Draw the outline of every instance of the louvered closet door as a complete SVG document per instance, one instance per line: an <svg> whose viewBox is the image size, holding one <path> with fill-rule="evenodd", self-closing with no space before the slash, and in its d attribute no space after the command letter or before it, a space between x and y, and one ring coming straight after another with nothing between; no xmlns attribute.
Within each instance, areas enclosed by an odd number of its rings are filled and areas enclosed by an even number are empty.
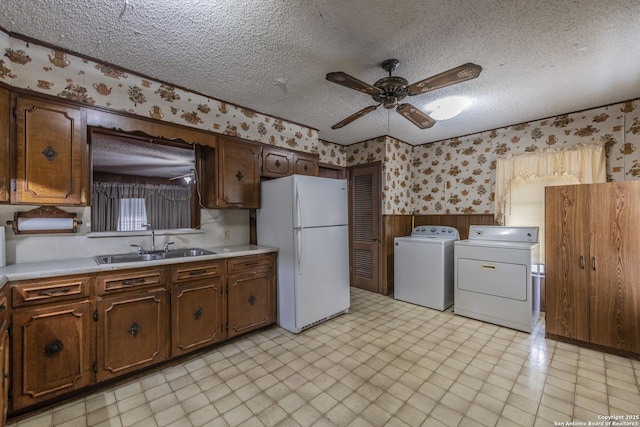
<svg viewBox="0 0 640 427"><path fill-rule="evenodd" d="M350 168L350 189L351 193L350 202L351 244L351 286L375 292L379 292L380 277L379 268L380 202L380 163Z"/></svg>

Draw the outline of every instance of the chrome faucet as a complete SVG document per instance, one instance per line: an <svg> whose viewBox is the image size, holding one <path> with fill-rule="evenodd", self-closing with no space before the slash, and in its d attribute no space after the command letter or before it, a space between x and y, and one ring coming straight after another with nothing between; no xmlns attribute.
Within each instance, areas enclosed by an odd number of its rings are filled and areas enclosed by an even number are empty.
<svg viewBox="0 0 640 427"><path fill-rule="evenodd" d="M155 231L150 223L146 224L143 224L144 227L151 230L152 237L152 241L151 252L155 251Z"/></svg>

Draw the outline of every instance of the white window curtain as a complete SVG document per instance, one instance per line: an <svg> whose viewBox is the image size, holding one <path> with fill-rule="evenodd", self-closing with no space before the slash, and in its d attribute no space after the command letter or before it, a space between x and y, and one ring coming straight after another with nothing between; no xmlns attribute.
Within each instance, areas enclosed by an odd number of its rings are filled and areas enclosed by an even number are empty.
<svg viewBox="0 0 640 427"><path fill-rule="evenodd" d="M497 158L495 193L496 200L495 211L495 219L500 225L517 226L538 226L541 251L541 262L544 263L545 224L544 219L544 188L548 186L606 182L606 159L603 144L579 145L568 149L558 150L547 150L537 153Z"/></svg>
<svg viewBox="0 0 640 427"><path fill-rule="evenodd" d="M120 206L118 220L117 231L128 231L147 230L146 225L148 222L144 198L123 198L119 201Z"/></svg>

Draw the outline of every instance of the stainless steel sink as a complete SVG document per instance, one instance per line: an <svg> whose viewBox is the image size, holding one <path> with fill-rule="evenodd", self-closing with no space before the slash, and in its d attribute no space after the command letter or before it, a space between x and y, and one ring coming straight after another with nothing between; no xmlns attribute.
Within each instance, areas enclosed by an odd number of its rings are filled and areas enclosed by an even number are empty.
<svg viewBox="0 0 640 427"><path fill-rule="evenodd" d="M107 264L124 263L150 261L154 260L171 259L189 257L194 257L215 254L215 252L197 248L189 248L185 249L178 249L165 252L163 251L156 251L151 253L133 254L125 254L103 255L94 257L94 258L98 264Z"/></svg>

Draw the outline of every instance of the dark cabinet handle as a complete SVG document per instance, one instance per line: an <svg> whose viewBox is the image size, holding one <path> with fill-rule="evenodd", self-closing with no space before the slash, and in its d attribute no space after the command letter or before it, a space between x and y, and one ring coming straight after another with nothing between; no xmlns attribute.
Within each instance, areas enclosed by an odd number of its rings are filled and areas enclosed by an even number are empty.
<svg viewBox="0 0 640 427"><path fill-rule="evenodd" d="M595 256L593 257L592 258L592 270L595 271L596 271L596 260Z"/></svg>
<svg viewBox="0 0 640 427"><path fill-rule="evenodd" d="M241 171L238 171L236 175L235 174L236 178L240 181L241 179L242 181L243 175Z"/></svg>
<svg viewBox="0 0 640 427"><path fill-rule="evenodd" d="M308 166L306 164L303 166L303 170L306 172L308 170Z"/></svg>
<svg viewBox="0 0 640 427"><path fill-rule="evenodd" d="M203 270L199 270L191 271L188 273L190 276L194 276L206 274L207 270L201 269Z"/></svg>
<svg viewBox="0 0 640 427"><path fill-rule="evenodd" d="M252 295L250 295L248 299L249 304L252 305L255 303L256 298Z"/></svg>
<svg viewBox="0 0 640 427"><path fill-rule="evenodd" d="M54 357L57 353L61 352L63 348L63 343L58 339L54 339L54 340L45 346L45 353L48 358Z"/></svg>
<svg viewBox="0 0 640 427"><path fill-rule="evenodd" d="M194 316L195 320L199 320L201 317L203 313L202 307L200 307L194 312Z"/></svg>
<svg viewBox="0 0 640 427"><path fill-rule="evenodd" d="M247 262L245 263L245 267L248 267L253 266L259 264L258 260L253 262Z"/></svg>
<svg viewBox="0 0 640 427"><path fill-rule="evenodd" d="M584 256L580 256L580 265L581 269L585 270L585 260Z"/></svg>
<svg viewBox="0 0 640 427"><path fill-rule="evenodd" d="M60 289L48 290L42 290L38 292L38 295L47 296L58 294L65 294L69 292L71 288L58 288Z"/></svg>
<svg viewBox="0 0 640 427"><path fill-rule="evenodd" d="M145 279L143 278L134 278L136 279L132 279L124 280L122 283L123 285L128 286L135 285L139 284L144 283Z"/></svg>
<svg viewBox="0 0 640 427"><path fill-rule="evenodd" d="M135 338L138 333L139 333L140 329L139 325L134 321L130 326L129 330L128 328L128 333L132 335L131 336Z"/></svg>
<svg viewBox="0 0 640 427"><path fill-rule="evenodd" d="M275 162L276 169L277 168L279 168L281 164L278 158Z"/></svg>

